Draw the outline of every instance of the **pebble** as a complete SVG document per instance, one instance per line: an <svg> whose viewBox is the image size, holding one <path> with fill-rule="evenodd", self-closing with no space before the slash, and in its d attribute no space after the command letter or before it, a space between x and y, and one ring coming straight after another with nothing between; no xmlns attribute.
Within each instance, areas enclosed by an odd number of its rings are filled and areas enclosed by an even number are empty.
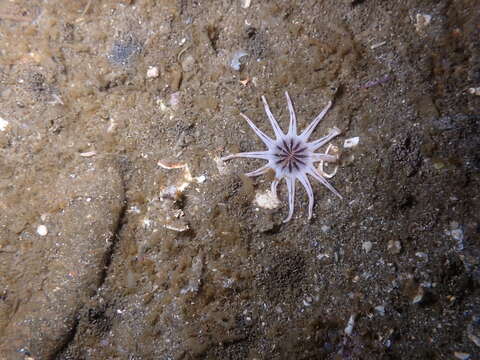
<svg viewBox="0 0 480 360"><path fill-rule="evenodd" d="M183 71L188 72L192 71L194 68L195 60L193 56L192 55L188 55L182 60L181 64Z"/></svg>
<svg viewBox="0 0 480 360"><path fill-rule="evenodd" d="M331 227L326 225L322 225L321 228L322 232L327 233L331 230Z"/></svg>
<svg viewBox="0 0 480 360"><path fill-rule="evenodd" d="M416 294L413 299L412 302L413 304L417 304L421 303L424 297L425 293L423 287L419 287Z"/></svg>
<svg viewBox="0 0 480 360"><path fill-rule="evenodd" d="M416 31L420 33L421 32L431 23L432 17L431 15L425 14L417 14L416 17L416 21L415 25Z"/></svg>
<svg viewBox="0 0 480 360"><path fill-rule="evenodd" d="M454 352L455 359L456 358L462 360L466 360L470 359L470 355L469 353L459 352Z"/></svg>
<svg viewBox="0 0 480 360"><path fill-rule="evenodd" d="M378 305L380 306L377 306L374 308L375 310L376 311L382 316L386 315L385 314L385 307L382 305Z"/></svg>
<svg viewBox="0 0 480 360"><path fill-rule="evenodd" d="M476 87L478 88L470 88L469 87L468 92L472 95L480 96L480 87Z"/></svg>
<svg viewBox="0 0 480 360"><path fill-rule="evenodd" d="M245 9L250 7L251 3L251 0L241 0L241 7Z"/></svg>
<svg viewBox="0 0 480 360"><path fill-rule="evenodd" d="M273 194L269 191L259 191L255 194L255 198L254 203L261 208L268 209L274 209L278 208L281 204L278 198Z"/></svg>
<svg viewBox="0 0 480 360"><path fill-rule="evenodd" d="M230 64L231 68L237 71L241 70L240 69L241 64L240 59L245 56L248 56L248 53L242 50L239 50L234 53L230 62Z"/></svg>
<svg viewBox="0 0 480 360"><path fill-rule="evenodd" d="M355 147L359 144L360 138L358 137L354 137L345 140L344 143L343 147L346 148L351 148Z"/></svg>
<svg viewBox="0 0 480 360"><path fill-rule="evenodd" d="M347 325L344 330L345 334L347 335L351 335L353 331L353 329L355 322L356 315L354 314L352 314L349 319Z"/></svg>
<svg viewBox="0 0 480 360"><path fill-rule="evenodd" d="M474 342L476 346L480 347L480 337L477 336L473 334L468 334L469 339L473 342Z"/></svg>
<svg viewBox="0 0 480 360"><path fill-rule="evenodd" d="M48 234L48 230L46 226L44 225L39 225L37 228L37 233L41 236L46 236Z"/></svg>
<svg viewBox="0 0 480 360"><path fill-rule="evenodd" d="M367 241L362 243L362 249L367 253L369 253L372 248L372 246L373 246L371 241Z"/></svg>
<svg viewBox="0 0 480 360"><path fill-rule="evenodd" d="M87 151L89 152L84 152L80 153L80 156L83 157L91 157L96 155L96 151Z"/></svg>
<svg viewBox="0 0 480 360"><path fill-rule="evenodd" d="M397 240L390 240L387 245L387 250L392 254L398 254L401 252L402 248L401 242Z"/></svg>
<svg viewBox="0 0 480 360"><path fill-rule="evenodd" d="M455 250L458 251L462 251L464 247L463 240L464 242L464 233L462 227L458 222L454 221L453 220L450 224L450 230L446 230L444 234L449 235L456 241Z"/></svg>
<svg viewBox="0 0 480 360"><path fill-rule="evenodd" d="M467 335L470 340L478 347L480 347L480 316L478 315L473 315L470 323L467 327Z"/></svg>
<svg viewBox="0 0 480 360"><path fill-rule="evenodd" d="M4 119L0 117L0 131L2 131L2 132L6 130L8 125L9 125L9 122Z"/></svg>
<svg viewBox="0 0 480 360"><path fill-rule="evenodd" d="M147 78L157 78L159 75L159 71L158 67L154 66L149 66L148 70L147 71Z"/></svg>

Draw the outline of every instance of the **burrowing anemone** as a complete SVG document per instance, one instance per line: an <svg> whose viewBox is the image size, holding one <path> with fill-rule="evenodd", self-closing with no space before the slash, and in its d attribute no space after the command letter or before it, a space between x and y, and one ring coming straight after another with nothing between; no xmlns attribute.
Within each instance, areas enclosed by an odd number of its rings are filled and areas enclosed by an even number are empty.
<svg viewBox="0 0 480 360"><path fill-rule="evenodd" d="M308 219L312 217L314 201L313 190L307 175L309 175L324 185L341 199L342 197L335 189L313 165L317 162L336 162L338 157L325 153L315 153L318 149L340 134L340 130L335 127L325 136L313 141L309 141L310 136L318 124L326 114L332 105L331 100L320 113L307 127L301 134L297 134L296 115L288 92L285 92L290 118L288 133L283 133L272 113L264 95L262 98L267 116L275 133L275 139L271 138L257 128L246 115L241 114L248 124L267 147L266 151L245 152L224 156L222 160L229 160L235 158L253 158L267 160L266 164L258 169L244 175L252 177L261 175L272 169L276 175L271 185L271 193L277 197L277 184L285 177L288 191L289 213L283 222L288 222L292 217L294 210L295 184L297 179L301 182L307 193L309 201L308 210Z"/></svg>

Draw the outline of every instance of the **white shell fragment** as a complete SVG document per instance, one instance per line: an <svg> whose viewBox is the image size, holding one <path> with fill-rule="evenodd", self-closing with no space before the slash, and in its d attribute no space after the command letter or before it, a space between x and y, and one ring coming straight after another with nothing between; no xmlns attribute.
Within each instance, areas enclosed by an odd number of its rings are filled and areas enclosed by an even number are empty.
<svg viewBox="0 0 480 360"><path fill-rule="evenodd" d="M373 245L371 241L367 241L362 243L362 249L367 253L369 253L372 248Z"/></svg>
<svg viewBox="0 0 480 360"><path fill-rule="evenodd" d="M237 71L241 70L240 69L240 64L241 66L240 59L243 57L248 55L248 53L242 50L239 50L234 53L230 63L231 68L232 68Z"/></svg>
<svg viewBox="0 0 480 360"><path fill-rule="evenodd" d="M327 233L331 230L331 227L327 225L322 225L321 228L322 232Z"/></svg>
<svg viewBox="0 0 480 360"><path fill-rule="evenodd" d="M46 226L44 225L39 225L37 228L37 233L41 236L46 236L48 234L48 230Z"/></svg>
<svg viewBox="0 0 480 360"><path fill-rule="evenodd" d="M168 170L175 169L186 168L188 164L184 163L171 161L165 160L159 160L157 163L157 165L163 168Z"/></svg>
<svg viewBox="0 0 480 360"><path fill-rule="evenodd" d="M254 203L261 208L268 209L274 209L278 208L281 204L278 198L270 191L266 191L264 192L260 191L256 193Z"/></svg>
<svg viewBox="0 0 480 360"><path fill-rule="evenodd" d="M205 175L201 175L199 176L194 178L195 181L200 184L204 183L206 181L206 177Z"/></svg>
<svg viewBox="0 0 480 360"><path fill-rule="evenodd" d="M95 155L96 155L96 151L88 151L90 152L86 152L80 153L80 156L85 157L91 157Z"/></svg>
<svg viewBox="0 0 480 360"><path fill-rule="evenodd" d="M162 225L165 227L165 228L176 232L184 232L188 230L189 230L189 226L186 224L178 226L173 225L169 224Z"/></svg>
<svg viewBox="0 0 480 360"><path fill-rule="evenodd" d="M421 303L424 298L425 294L425 290L420 286L417 290L417 291L412 301L413 304L417 304Z"/></svg>
<svg viewBox="0 0 480 360"><path fill-rule="evenodd" d="M159 75L159 71L158 67L154 66L149 66L149 67L147 71L147 75L146 73L147 78L157 78Z"/></svg>
<svg viewBox="0 0 480 360"><path fill-rule="evenodd" d="M189 281L186 287L182 288L180 291L181 294L185 294L189 292L196 293L199 289L201 285L202 279L202 275L204 266L204 262L202 254L198 254L192 261L191 270L191 274L189 278Z"/></svg>
<svg viewBox="0 0 480 360"><path fill-rule="evenodd" d="M480 96L480 87L474 88L473 87L468 89L468 92L472 95Z"/></svg>
<svg viewBox="0 0 480 360"><path fill-rule="evenodd" d="M382 41L382 42L377 43L370 46L370 47L372 50L382 46L386 44L386 41Z"/></svg>
<svg viewBox="0 0 480 360"><path fill-rule="evenodd" d="M445 234L452 237L455 241L456 242L455 246L455 250L458 251L462 251L464 247L464 235L463 226L458 223L459 222L453 221L452 221L449 226L450 226L450 230L445 230Z"/></svg>
<svg viewBox="0 0 480 360"><path fill-rule="evenodd" d="M425 14L417 14L416 17L416 22L414 26L415 26L417 32L423 32L424 29L430 24L432 17L431 15Z"/></svg>
<svg viewBox="0 0 480 360"><path fill-rule="evenodd" d="M346 335L351 335L353 331L353 329L355 322L356 315L354 314L352 314L349 319L346 328L345 327L344 331Z"/></svg>
<svg viewBox="0 0 480 360"><path fill-rule="evenodd" d="M461 352L456 352L458 351L454 352L454 355L456 359L464 360L468 360L472 357L471 356L469 353Z"/></svg>
<svg viewBox="0 0 480 360"><path fill-rule="evenodd" d="M8 125L9 125L9 122L4 119L0 117L0 131L2 131L2 132L6 130Z"/></svg>
<svg viewBox="0 0 480 360"><path fill-rule="evenodd" d="M385 314L385 306L381 305L379 305L374 308L377 313L382 316L386 315Z"/></svg>
<svg viewBox="0 0 480 360"><path fill-rule="evenodd" d="M251 0L241 0L241 7L245 9L250 7L251 3Z"/></svg>
<svg viewBox="0 0 480 360"><path fill-rule="evenodd" d="M345 140L344 143L343 147L346 148L351 148L356 147L359 143L360 138L358 137L354 137Z"/></svg>

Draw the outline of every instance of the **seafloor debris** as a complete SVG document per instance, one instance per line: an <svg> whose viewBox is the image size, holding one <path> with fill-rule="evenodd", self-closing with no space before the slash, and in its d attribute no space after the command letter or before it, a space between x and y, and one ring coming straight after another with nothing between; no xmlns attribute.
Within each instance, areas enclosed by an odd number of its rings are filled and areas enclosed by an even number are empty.
<svg viewBox="0 0 480 360"><path fill-rule="evenodd" d="M424 32L425 28L431 23L432 17L431 15L425 14L417 14L416 17L416 22L414 25L417 32L420 33Z"/></svg>
<svg viewBox="0 0 480 360"><path fill-rule="evenodd" d="M381 77L377 79L366 82L362 87L362 88L366 89L388 82L391 78L389 74L386 74Z"/></svg>
<svg viewBox="0 0 480 360"><path fill-rule="evenodd" d="M333 178L336 174L339 166L336 164L334 169L331 173L327 173L324 169L325 164L324 160L321 160L318 165L317 169L323 177L328 178ZM332 144L329 144L326 150L325 154L329 155L333 155L338 161L338 159L340 155L340 151L338 147Z"/></svg>
<svg viewBox="0 0 480 360"><path fill-rule="evenodd" d="M400 253L402 249L402 246L400 241L398 240L390 240L387 245L387 249L390 253L395 255Z"/></svg>
<svg viewBox="0 0 480 360"><path fill-rule="evenodd" d="M471 357L472 356L468 353L455 351L454 354L455 358L462 360L469 360Z"/></svg>
<svg viewBox="0 0 480 360"><path fill-rule="evenodd" d="M48 230L46 226L44 225L39 225L37 228L37 233L41 236L46 236L48 234Z"/></svg>
<svg viewBox="0 0 480 360"><path fill-rule="evenodd" d="M203 255L201 253L192 259L191 272L188 283L185 287L180 290L180 294L185 294L189 292L196 293L200 289L204 265Z"/></svg>
<svg viewBox="0 0 480 360"><path fill-rule="evenodd" d="M381 305L379 305L374 308L377 313L382 316L386 315L385 314L385 306Z"/></svg>
<svg viewBox="0 0 480 360"><path fill-rule="evenodd" d="M80 156L83 157L91 157L96 155L96 151L87 151L89 152L84 152L80 153Z"/></svg>
<svg viewBox="0 0 480 360"><path fill-rule="evenodd" d="M192 182L200 184L206 181L206 176L202 175L197 177L192 177L188 164L182 162L166 160L162 159L157 162L158 166L166 170L183 169L183 173L175 183L164 187L160 190L159 197L160 202L152 202L152 203L147 211L153 210L154 207L159 207L161 208L159 212L163 215L159 221L164 228L178 232L184 232L190 229L189 225L183 218L184 214L181 208L177 208L185 190Z"/></svg>
<svg viewBox="0 0 480 360"><path fill-rule="evenodd" d="M9 126L9 122L4 119L1 116L0 118L0 131L6 131L7 127Z"/></svg>
<svg viewBox="0 0 480 360"><path fill-rule="evenodd" d="M344 143L343 147L346 148L351 148L356 147L359 143L360 139L357 135L357 137L350 138L345 140Z"/></svg>
<svg viewBox="0 0 480 360"><path fill-rule="evenodd" d="M354 323L355 325L356 314L352 314L349 319L347 325L344 330L345 334L347 335L351 335L353 331Z"/></svg>
<svg viewBox="0 0 480 360"><path fill-rule="evenodd" d="M239 50L234 53L230 62L230 67L239 72L241 64L240 59L245 56L248 56L249 54L243 50Z"/></svg>
<svg viewBox="0 0 480 360"><path fill-rule="evenodd" d="M159 75L159 71L158 67L154 66L149 66L149 68L147 70L147 75L146 73L147 78L157 78Z"/></svg>
<svg viewBox="0 0 480 360"><path fill-rule="evenodd" d="M413 305L414 304L418 304L421 303L424 299L425 295L425 291L423 287L421 286L419 286L415 295L412 300Z"/></svg>
<svg viewBox="0 0 480 360"><path fill-rule="evenodd" d="M464 232L461 225L457 222L456 221L452 221L449 225L450 230L445 230L445 234L450 236L456 241L455 250L458 251L462 251L464 248L464 243L463 245L464 237Z"/></svg>
<svg viewBox="0 0 480 360"><path fill-rule="evenodd" d="M474 88L473 87L468 89L468 92L473 95L480 96L480 87Z"/></svg>
<svg viewBox="0 0 480 360"><path fill-rule="evenodd" d="M261 208L266 209L274 209L278 208L281 204L277 196L270 191L266 190L268 191L258 191L255 196L254 203Z"/></svg>
<svg viewBox="0 0 480 360"><path fill-rule="evenodd" d="M372 248L372 246L373 246L371 241L367 241L362 243L362 249L367 253L369 253Z"/></svg>
<svg viewBox="0 0 480 360"><path fill-rule="evenodd" d="M241 7L245 9L249 8L251 4L251 0L241 0Z"/></svg>
<svg viewBox="0 0 480 360"><path fill-rule="evenodd" d="M370 46L370 50L371 48L372 50L382 46L386 44L386 41L382 41L382 42L374 44Z"/></svg>

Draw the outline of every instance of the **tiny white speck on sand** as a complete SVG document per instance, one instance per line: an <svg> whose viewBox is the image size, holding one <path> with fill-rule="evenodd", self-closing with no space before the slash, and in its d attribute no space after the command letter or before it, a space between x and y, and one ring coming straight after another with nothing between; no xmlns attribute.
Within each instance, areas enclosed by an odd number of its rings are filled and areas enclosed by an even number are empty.
<svg viewBox="0 0 480 360"><path fill-rule="evenodd" d="M46 236L48 234L48 230L46 226L44 225L39 225L37 228L37 233L41 236Z"/></svg>
<svg viewBox="0 0 480 360"><path fill-rule="evenodd" d="M9 125L9 122L4 119L1 116L0 118L0 131L2 131L2 132L6 130L8 125Z"/></svg>

